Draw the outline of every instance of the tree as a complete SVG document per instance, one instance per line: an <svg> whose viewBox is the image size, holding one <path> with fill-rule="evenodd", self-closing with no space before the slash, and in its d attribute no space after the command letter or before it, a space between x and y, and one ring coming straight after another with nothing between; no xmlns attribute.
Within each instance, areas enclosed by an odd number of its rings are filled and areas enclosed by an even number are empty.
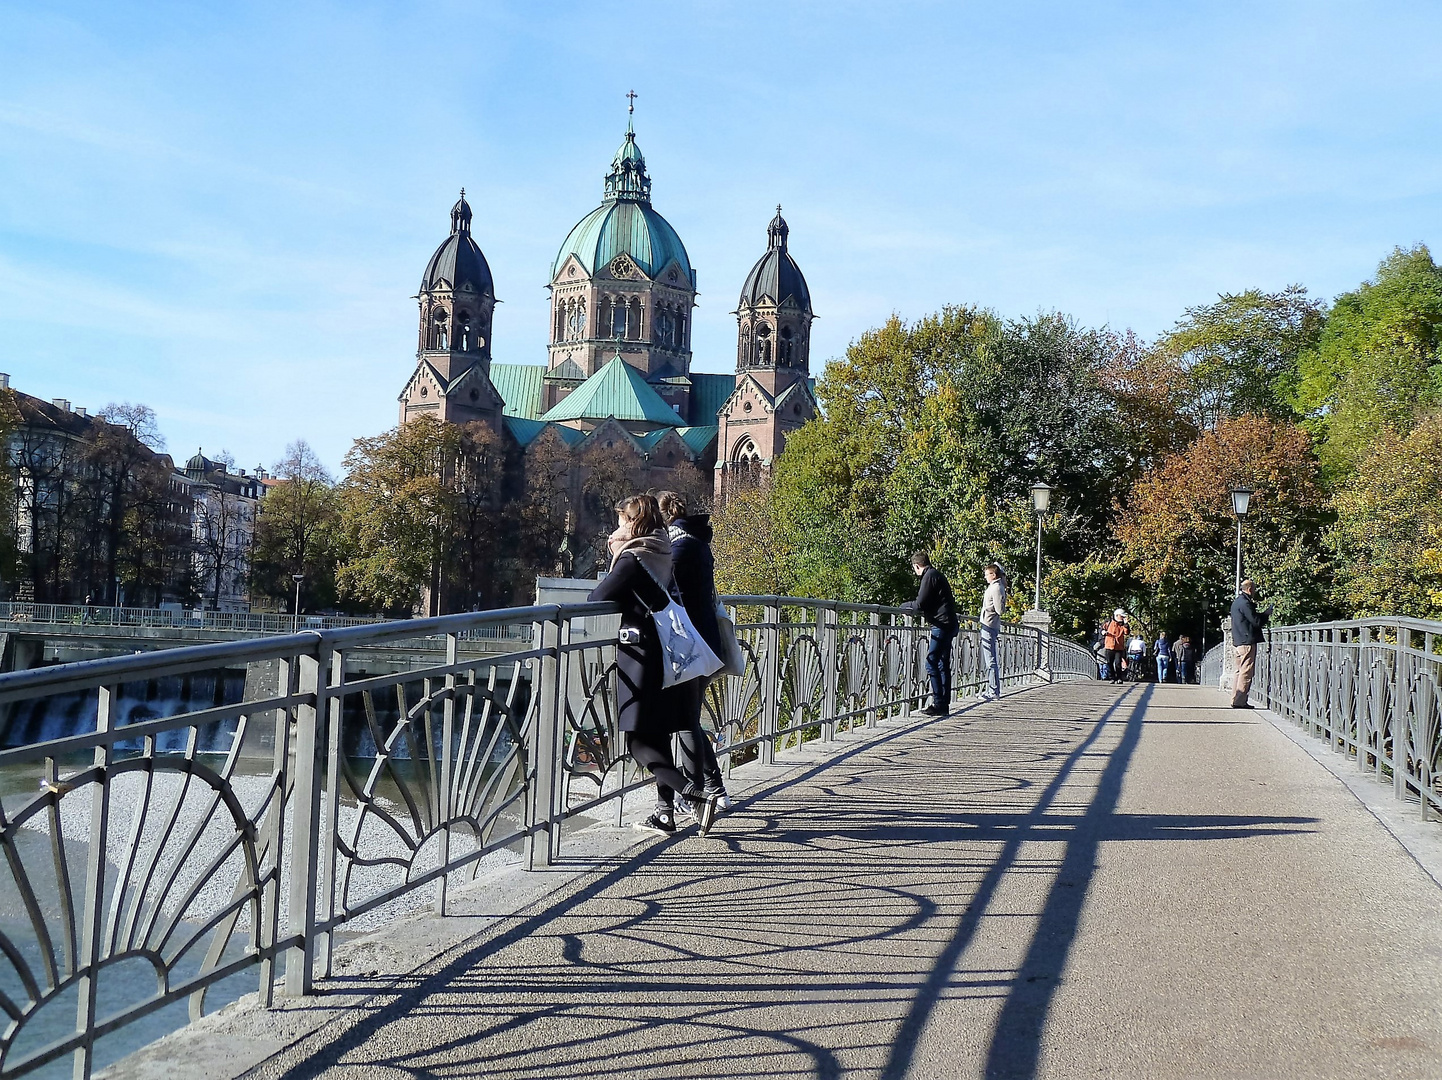
<svg viewBox="0 0 1442 1080"><path fill-rule="evenodd" d="M1249 414L1292 420L1299 358L1316 344L1324 322L1324 304L1309 298L1304 287L1295 284L1275 294L1253 289L1237 294L1221 294L1215 303L1188 308L1172 330L1157 341L1158 352L1175 361L1186 375L1187 414L1196 427L1212 431L1224 419Z"/></svg>
<svg viewBox="0 0 1442 1080"><path fill-rule="evenodd" d="M336 579L342 597L353 603L404 615L419 609L431 615L474 607L478 592L487 597L504 591L489 574L497 562L495 555L507 541L509 516L498 436L483 424L453 425L423 416L377 437L357 439L345 460L348 474L339 491L339 521L342 551Z"/></svg>
<svg viewBox="0 0 1442 1080"><path fill-rule="evenodd" d="M1387 427L1336 495L1337 522L1331 534L1338 554L1338 599L1352 615L1403 615L1427 619L1442 619L1442 412L1434 411L1426 415L1405 437Z"/></svg>
<svg viewBox="0 0 1442 1080"><path fill-rule="evenodd" d="M309 610L324 609L336 602L335 569L336 556L334 531L339 510L334 480L304 438L288 444L284 457L273 465L274 482L262 501L256 523L253 564L254 583L258 592L279 601L293 602L295 573L301 575L302 608Z"/></svg>
<svg viewBox="0 0 1442 1080"><path fill-rule="evenodd" d="M1379 265L1375 279L1336 299L1316 348L1302 358L1296 402L1309 418L1309 426L1321 441L1320 456L1327 476L1337 482L1345 478L1388 427L1405 436L1420 410L1442 400L1442 365L1438 347L1442 340L1442 273L1423 244L1407 250L1397 249Z"/></svg>
<svg viewBox="0 0 1442 1080"><path fill-rule="evenodd" d="M769 485L741 485L731 492L724 503L711 517L714 534L712 548L716 563L716 584L719 592L748 595L795 595L792 573L793 552L788 548L776 523Z"/></svg>
<svg viewBox="0 0 1442 1080"><path fill-rule="evenodd" d="M1138 481L1121 511L1116 530L1124 558L1136 567L1140 579L1155 588L1155 609L1171 618L1191 617L1204 600L1215 611L1230 594L1234 581L1234 522L1230 489L1243 484L1255 490L1243 531L1244 569L1277 604L1279 622L1314 618L1327 611L1331 569L1322 541L1328 505L1308 433L1294 425L1254 415L1222 420L1215 431L1207 431L1183 451L1168 458Z"/></svg>

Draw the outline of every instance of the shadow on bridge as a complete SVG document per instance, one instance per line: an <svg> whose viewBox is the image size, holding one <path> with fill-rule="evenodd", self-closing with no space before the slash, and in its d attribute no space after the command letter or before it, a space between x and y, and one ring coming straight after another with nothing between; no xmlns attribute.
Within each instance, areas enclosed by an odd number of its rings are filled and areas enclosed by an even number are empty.
<svg viewBox="0 0 1442 1080"><path fill-rule="evenodd" d="M1125 814L1116 809L1154 691L1131 687L1110 703L1080 696L1062 720L1038 714L1025 694L994 710L897 730L744 801L711 835L661 844L581 884L542 909L504 921L416 976L399 980L333 979L331 989L373 997L251 1075L305 1078L332 1075L546 1077L839 1077L846 1073L898 1079L911 1074L935 1013L943 1003L974 1007L974 1047L959 1047L987 1078L1037 1076L1044 1027L1079 928L1102 842L1238 841L1310 831L1311 817Z"/></svg>

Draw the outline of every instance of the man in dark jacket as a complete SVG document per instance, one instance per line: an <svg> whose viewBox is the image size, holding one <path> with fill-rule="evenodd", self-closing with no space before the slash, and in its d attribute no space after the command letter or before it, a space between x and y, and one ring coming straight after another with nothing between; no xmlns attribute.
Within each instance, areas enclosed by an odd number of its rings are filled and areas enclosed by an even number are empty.
<svg viewBox="0 0 1442 1080"><path fill-rule="evenodd" d="M1240 591L1232 604L1230 614L1232 642L1235 649L1236 669L1232 708L1251 708L1248 698L1254 672L1257 647L1263 640L1263 633L1273 609L1272 605L1260 610L1256 603L1256 585L1249 579L1242 582Z"/></svg>
<svg viewBox="0 0 1442 1080"><path fill-rule="evenodd" d="M930 715L946 715L950 712L951 692L952 645L958 629L954 598L949 582L939 570L932 566L927 551L917 551L912 558L912 568L920 579L918 595L915 600L902 605L903 609L921 614L931 625L931 639L927 657L927 669L932 691L932 702L927 711Z"/></svg>

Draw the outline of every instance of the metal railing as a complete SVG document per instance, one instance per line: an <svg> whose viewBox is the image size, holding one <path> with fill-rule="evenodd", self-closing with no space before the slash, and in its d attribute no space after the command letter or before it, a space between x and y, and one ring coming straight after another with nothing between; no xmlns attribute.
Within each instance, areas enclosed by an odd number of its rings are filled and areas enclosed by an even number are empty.
<svg viewBox="0 0 1442 1080"><path fill-rule="evenodd" d="M1442 809L1442 725L1439 721L1439 705L1442 701L1442 623L1402 618L1381 618L1272 628L1257 654L1251 698L1324 740L1335 751L1354 758L1359 769L1392 786L1398 800L1417 799L1424 820ZM1209 651L1202 668L1203 684L1220 685L1232 666L1226 663L1228 643Z"/></svg>
<svg viewBox="0 0 1442 1080"><path fill-rule="evenodd" d="M333 935L339 928L375 925L392 911L427 900L443 915L449 887L495 856L542 868L560 855L566 822L622 797L647 782L625 755L615 707L617 609L608 603L501 610L216 643L0 675L0 709L16 710L54 699L94 716L84 733L0 751L0 1008L11 1021L0 1037L0 1076L19 1076L71 1054L76 1076L89 1076L97 1039L172 1003L188 1000L191 1019L202 1015L208 990L257 966L260 998L304 994L330 970ZM786 746L906 715L927 698L924 667L930 629L897 609L782 597L729 597L747 660L745 672L707 687L704 717L727 767L754 757L766 762ZM1009 624L999 637L1003 682L1016 687L1044 678L1095 677L1085 648ZM248 671L246 700L165 717L126 711L148 685L244 665ZM362 674L346 663L379 646L428 635L444 641L430 666L388 674ZM976 628L967 623L954 648L954 689L964 696L982 685ZM459 645L470 636L511 633L519 646L510 652L468 656Z"/></svg>
<svg viewBox="0 0 1442 1080"><path fill-rule="evenodd" d="M248 613L170 608L151 608L15 602L0 602L0 622L87 627L121 627L277 634L309 629L333 629L359 625L372 625L390 620L377 616L292 615L272 613Z"/></svg>

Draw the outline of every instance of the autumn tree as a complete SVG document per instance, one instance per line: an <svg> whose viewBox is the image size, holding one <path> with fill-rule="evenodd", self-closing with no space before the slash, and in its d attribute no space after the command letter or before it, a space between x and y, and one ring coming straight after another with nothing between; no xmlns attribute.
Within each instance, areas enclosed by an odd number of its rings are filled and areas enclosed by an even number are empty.
<svg viewBox="0 0 1442 1080"><path fill-rule="evenodd" d="M1182 451L1167 458L1138 481L1122 509L1116 528L1124 559L1135 566L1141 579L1155 589L1156 609L1175 618L1193 617L1203 601L1218 612L1233 588L1235 527L1230 490L1242 484L1255 490L1243 531L1244 570L1277 605L1279 622L1315 617L1327 610L1331 567L1321 540L1328 508L1309 434L1292 424L1251 415L1223 420Z"/></svg>
<svg viewBox="0 0 1442 1080"><path fill-rule="evenodd" d="M347 475L338 495L341 553L336 579L342 597L352 603L403 615L419 609L431 614L474 607L478 599L504 591L491 574L497 563L495 554L507 542L510 517L497 435L482 424L454 425L423 416L377 437L357 439L345 460Z"/></svg>
<svg viewBox="0 0 1442 1080"><path fill-rule="evenodd" d="M273 481L261 504L255 528L253 578L257 592L278 601L294 602L294 575L301 574L301 605L304 610L324 609L336 603L335 569L338 498L334 480L308 443L302 439L288 444L284 457L273 465Z"/></svg>

